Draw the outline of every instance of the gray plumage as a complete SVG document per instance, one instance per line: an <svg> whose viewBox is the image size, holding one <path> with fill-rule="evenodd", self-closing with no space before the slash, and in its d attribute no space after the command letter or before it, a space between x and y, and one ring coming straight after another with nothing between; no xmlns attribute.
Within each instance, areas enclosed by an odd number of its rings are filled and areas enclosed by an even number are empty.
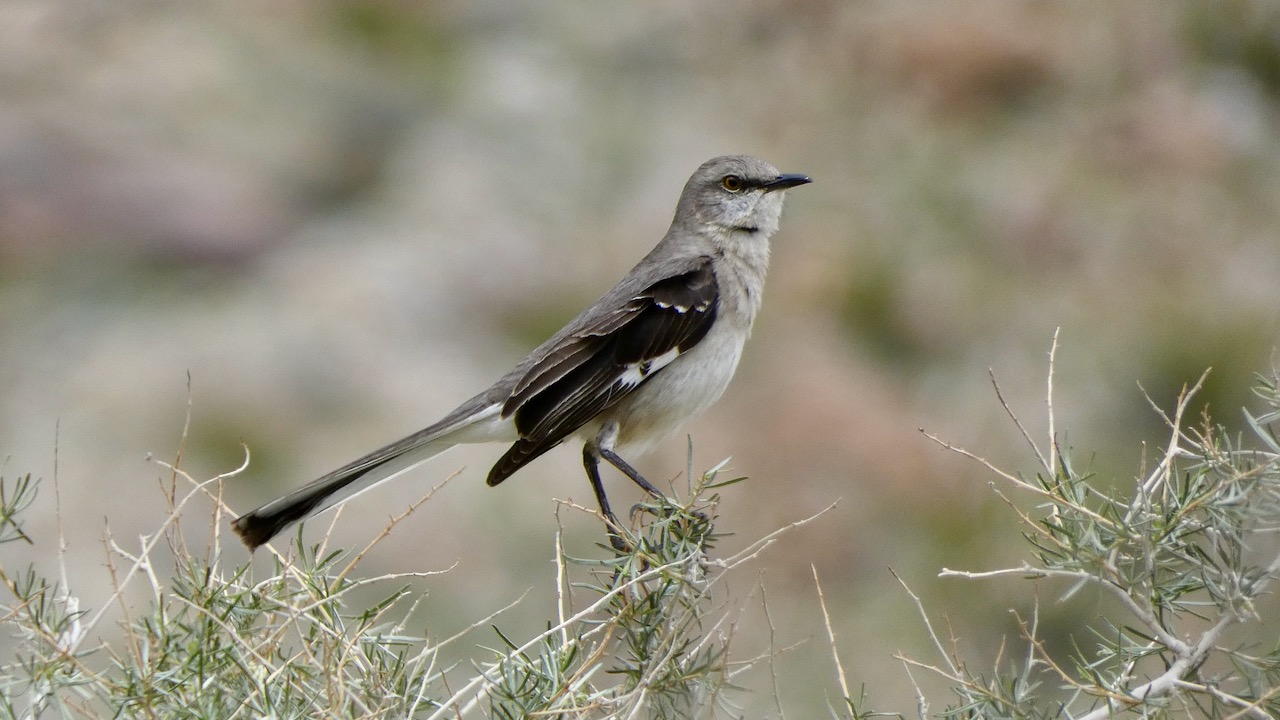
<svg viewBox="0 0 1280 720"><path fill-rule="evenodd" d="M371 453L235 520L232 527L252 550L284 528L377 485L460 443L511 442L487 476L493 486L571 435L584 439L584 463L603 513L614 523L596 468L599 459L605 459L653 494L658 492L621 458L620 453L640 452L719 399L731 379L760 304L769 256L769 240L778 227L785 189L810 182L804 175L781 174L766 162L749 156L724 156L703 163L684 186L671 227L661 241L617 285L533 351L501 379L429 427Z"/></svg>

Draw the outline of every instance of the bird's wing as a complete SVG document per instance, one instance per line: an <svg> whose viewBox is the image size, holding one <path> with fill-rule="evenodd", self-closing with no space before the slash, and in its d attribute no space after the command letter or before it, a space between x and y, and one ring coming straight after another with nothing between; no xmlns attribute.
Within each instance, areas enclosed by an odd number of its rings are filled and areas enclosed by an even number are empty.
<svg viewBox="0 0 1280 720"><path fill-rule="evenodd" d="M716 318L718 288L709 257L702 257L686 272L657 281L621 304L592 318L565 337L520 377L502 408L503 417L513 416L520 438L494 466L488 478L489 485L496 485L528 462L553 447L605 409L619 401L704 338Z"/></svg>

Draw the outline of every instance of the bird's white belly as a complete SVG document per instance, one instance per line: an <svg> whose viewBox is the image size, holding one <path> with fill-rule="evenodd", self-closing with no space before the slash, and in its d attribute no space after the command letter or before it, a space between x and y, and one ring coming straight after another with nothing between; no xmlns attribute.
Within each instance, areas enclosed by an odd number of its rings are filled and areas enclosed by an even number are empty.
<svg viewBox="0 0 1280 720"><path fill-rule="evenodd" d="M616 443L623 454L640 453L679 429L682 424L705 410L722 395L734 375L746 338L746 333L733 332L723 323L717 323L695 347L675 359L626 398L604 412L593 422L586 424L580 434L587 438L594 438L601 428L616 422L618 434Z"/></svg>

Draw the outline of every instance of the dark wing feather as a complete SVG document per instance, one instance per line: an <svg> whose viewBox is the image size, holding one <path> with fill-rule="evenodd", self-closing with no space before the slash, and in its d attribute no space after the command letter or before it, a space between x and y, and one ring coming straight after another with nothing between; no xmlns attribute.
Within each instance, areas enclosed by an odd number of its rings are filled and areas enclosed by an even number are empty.
<svg viewBox="0 0 1280 720"><path fill-rule="evenodd" d="M627 326L625 331L617 334L616 360L624 364L643 362L647 358L659 357L672 349L686 350L696 344L710 327L710 321L714 316L716 293L715 279L708 266L702 271L681 276L653 285L648 292L648 306L642 309Z"/></svg>
<svg viewBox="0 0 1280 720"><path fill-rule="evenodd" d="M658 369L650 366L656 360L669 361L696 345L706 334L715 320L718 292L710 258L701 258L696 267L685 273L656 282L619 307L564 339L519 380L502 410L503 416L513 416L521 437L493 467L487 480L494 486L532 460L561 442L584 424L643 384Z"/></svg>

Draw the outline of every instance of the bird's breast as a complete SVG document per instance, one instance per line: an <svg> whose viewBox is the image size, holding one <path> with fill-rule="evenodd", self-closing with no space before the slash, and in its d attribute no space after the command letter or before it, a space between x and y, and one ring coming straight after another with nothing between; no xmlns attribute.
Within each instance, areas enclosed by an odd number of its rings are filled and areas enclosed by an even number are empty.
<svg viewBox="0 0 1280 720"><path fill-rule="evenodd" d="M702 341L656 373L626 398L601 415L602 424L616 421L619 430L618 445L628 453L642 452L677 430L687 421L703 412L721 396L729 384L736 370L747 334L723 323L721 316Z"/></svg>

